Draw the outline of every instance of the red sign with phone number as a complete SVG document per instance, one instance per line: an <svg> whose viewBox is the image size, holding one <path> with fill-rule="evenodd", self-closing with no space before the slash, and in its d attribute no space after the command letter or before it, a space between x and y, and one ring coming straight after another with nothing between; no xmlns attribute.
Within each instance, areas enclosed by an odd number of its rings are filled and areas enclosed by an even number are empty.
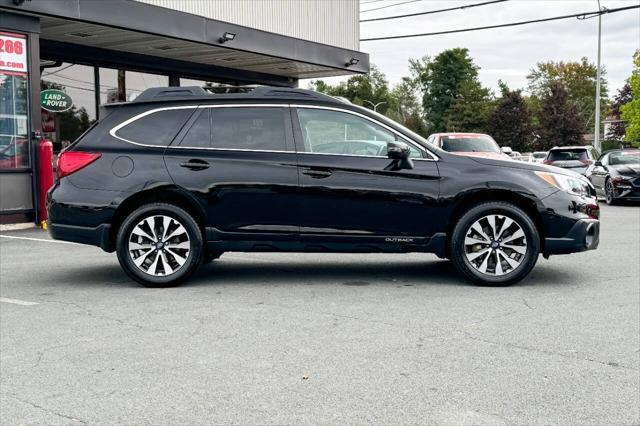
<svg viewBox="0 0 640 426"><path fill-rule="evenodd" d="M14 73L26 74L28 69L27 66L27 54L26 37L22 35L0 32L0 71L8 71Z"/></svg>

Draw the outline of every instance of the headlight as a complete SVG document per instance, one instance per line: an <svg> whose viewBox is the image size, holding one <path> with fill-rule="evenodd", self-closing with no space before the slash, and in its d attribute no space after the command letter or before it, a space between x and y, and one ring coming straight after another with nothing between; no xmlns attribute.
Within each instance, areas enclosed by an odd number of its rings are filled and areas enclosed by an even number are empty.
<svg viewBox="0 0 640 426"><path fill-rule="evenodd" d="M536 175L558 189L562 190L571 194L585 197L591 195L590 185L587 181L580 178L576 178L566 175L548 172L535 171Z"/></svg>
<svg viewBox="0 0 640 426"><path fill-rule="evenodd" d="M621 182L626 182L630 181L637 176L618 175L612 178L612 182L616 183Z"/></svg>

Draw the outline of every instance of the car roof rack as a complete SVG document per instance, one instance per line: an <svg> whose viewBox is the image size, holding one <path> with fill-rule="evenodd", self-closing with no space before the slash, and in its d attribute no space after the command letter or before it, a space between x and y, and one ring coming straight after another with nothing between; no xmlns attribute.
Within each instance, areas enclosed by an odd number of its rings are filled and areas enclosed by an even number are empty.
<svg viewBox="0 0 640 426"><path fill-rule="evenodd" d="M341 102L334 97L310 90L295 88L263 86L213 86L209 87L189 86L183 87L163 87L149 88L144 91L132 101L134 103L176 100L206 100L234 98L235 99L265 98L278 99L303 99L329 101L334 103Z"/></svg>

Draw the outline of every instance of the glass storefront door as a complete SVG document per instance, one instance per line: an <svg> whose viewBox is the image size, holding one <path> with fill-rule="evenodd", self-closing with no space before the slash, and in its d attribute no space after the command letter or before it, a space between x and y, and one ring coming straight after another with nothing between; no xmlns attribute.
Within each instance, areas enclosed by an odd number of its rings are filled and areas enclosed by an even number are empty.
<svg viewBox="0 0 640 426"><path fill-rule="evenodd" d="M9 30L0 29L0 223L7 223L29 221L35 217L33 191L33 154L31 146L31 130L32 124L30 80L29 36Z"/></svg>
<svg viewBox="0 0 640 426"><path fill-rule="evenodd" d="M6 32L0 32L0 170L26 169L30 167L30 148L29 139L28 100L29 96L27 66L27 40L25 36Z"/></svg>

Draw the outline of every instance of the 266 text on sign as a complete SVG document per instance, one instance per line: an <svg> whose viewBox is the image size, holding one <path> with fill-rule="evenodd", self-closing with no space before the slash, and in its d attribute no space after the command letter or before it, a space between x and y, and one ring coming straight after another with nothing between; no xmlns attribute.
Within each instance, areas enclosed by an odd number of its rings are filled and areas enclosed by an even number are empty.
<svg viewBox="0 0 640 426"><path fill-rule="evenodd" d="M27 73L27 54L26 37L16 34L4 33L0 32L0 70L16 73Z"/></svg>

